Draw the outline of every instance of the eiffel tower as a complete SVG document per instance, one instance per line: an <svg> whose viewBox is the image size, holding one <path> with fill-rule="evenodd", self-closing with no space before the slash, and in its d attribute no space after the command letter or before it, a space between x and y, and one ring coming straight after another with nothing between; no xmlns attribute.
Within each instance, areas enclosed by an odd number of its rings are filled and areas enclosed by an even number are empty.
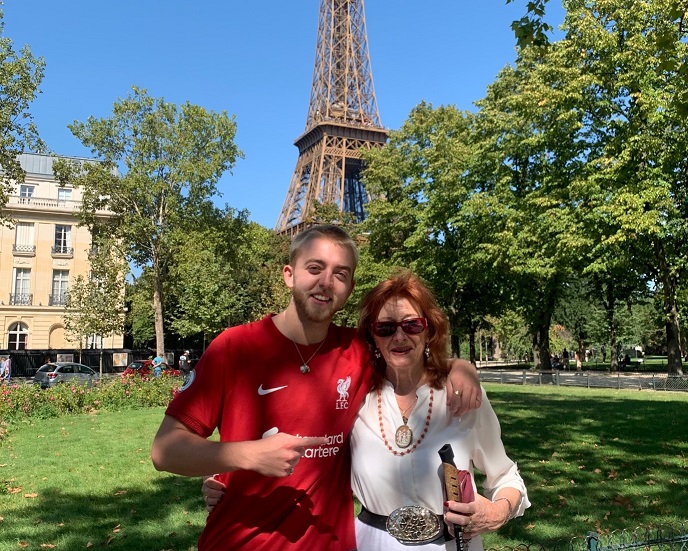
<svg viewBox="0 0 688 551"><path fill-rule="evenodd" d="M363 0L321 0L313 78L305 132L294 142L299 151L296 167L276 227L278 233L293 236L307 227L316 203L335 205L340 212L350 213L357 222L365 218L364 207L370 198L361 181L362 160L360 150L366 148L381 147L387 142L388 131L381 126L370 65Z"/></svg>

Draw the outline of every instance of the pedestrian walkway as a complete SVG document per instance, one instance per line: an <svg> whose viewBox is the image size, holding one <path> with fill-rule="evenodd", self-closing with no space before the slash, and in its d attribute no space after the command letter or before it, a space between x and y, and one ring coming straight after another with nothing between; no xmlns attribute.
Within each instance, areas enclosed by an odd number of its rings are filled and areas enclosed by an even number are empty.
<svg viewBox="0 0 688 551"><path fill-rule="evenodd" d="M479 372L480 381L485 382L509 384L572 386L591 388L602 388L671 391L688 391L688 376L670 376L665 373L629 372L613 373L594 371L585 371L578 373L574 371L541 371L528 369L488 368L481 368Z"/></svg>

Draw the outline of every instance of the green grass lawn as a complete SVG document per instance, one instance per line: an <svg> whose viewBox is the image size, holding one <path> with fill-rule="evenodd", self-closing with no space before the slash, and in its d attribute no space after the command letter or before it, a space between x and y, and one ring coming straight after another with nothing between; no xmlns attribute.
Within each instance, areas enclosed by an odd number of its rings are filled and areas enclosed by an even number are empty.
<svg viewBox="0 0 688 551"><path fill-rule="evenodd" d="M485 384L502 424L503 436L509 455L518 462L533 504L524 517L512 521L496 534L486 536L486 546L513 546L524 543L546 545L584 536L588 530L607 531L685 522L688 509L688 434L685 423L688 393L594 390L564 387L526 387ZM162 416L162 407L131 411L66 417L16 425L0 446L0 551L23 549L56 549L68 551L93 547L136 551L193 550L205 520L199 481L156 472L149 459L150 444Z"/></svg>

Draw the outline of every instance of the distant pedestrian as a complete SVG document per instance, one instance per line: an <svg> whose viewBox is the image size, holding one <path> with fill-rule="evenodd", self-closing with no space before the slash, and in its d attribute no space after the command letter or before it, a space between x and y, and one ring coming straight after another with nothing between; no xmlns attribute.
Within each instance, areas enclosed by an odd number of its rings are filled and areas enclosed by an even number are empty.
<svg viewBox="0 0 688 551"><path fill-rule="evenodd" d="M179 357L179 366L183 377L186 378L190 372L191 368L191 361L190 354L189 350L185 350L183 354Z"/></svg>
<svg viewBox="0 0 688 551"><path fill-rule="evenodd" d="M582 373L582 366L581 355L579 351L576 351L574 356L576 367L576 374L581 373Z"/></svg>
<svg viewBox="0 0 688 551"><path fill-rule="evenodd" d="M569 358L570 360L569 351L565 348L564 347L562 354L562 358L565 371L569 369Z"/></svg>
<svg viewBox="0 0 688 551"><path fill-rule="evenodd" d="M11 360L8 356L3 356L0 360L0 384L10 384L11 368Z"/></svg>

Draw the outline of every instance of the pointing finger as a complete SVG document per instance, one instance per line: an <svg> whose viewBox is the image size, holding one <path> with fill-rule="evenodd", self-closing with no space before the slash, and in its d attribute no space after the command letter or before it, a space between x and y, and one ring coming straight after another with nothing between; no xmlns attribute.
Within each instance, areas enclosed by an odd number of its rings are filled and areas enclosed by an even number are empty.
<svg viewBox="0 0 688 551"><path fill-rule="evenodd" d="M298 444L295 448L305 450L305 448L321 446L327 444L327 439L324 437L306 437L304 438L299 438L299 442L296 443Z"/></svg>

